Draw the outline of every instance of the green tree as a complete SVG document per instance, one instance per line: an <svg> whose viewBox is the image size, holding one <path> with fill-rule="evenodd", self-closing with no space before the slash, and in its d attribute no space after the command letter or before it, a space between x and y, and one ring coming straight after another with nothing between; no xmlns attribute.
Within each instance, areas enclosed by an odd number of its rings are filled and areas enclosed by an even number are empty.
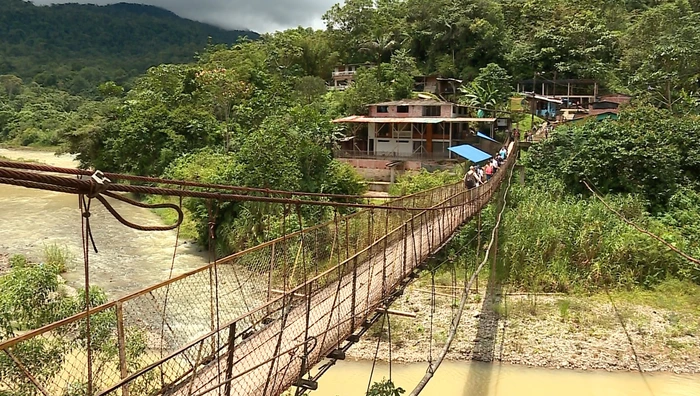
<svg viewBox="0 0 700 396"><path fill-rule="evenodd" d="M372 70L367 68L361 68L355 75L353 84L346 90L342 100L347 112L353 114L368 114L367 104L376 103L391 99L392 93L388 84L382 82Z"/></svg>
<svg viewBox="0 0 700 396"><path fill-rule="evenodd" d="M624 40L625 48L622 64L629 74L632 85L643 98L647 98L650 102L673 111L676 106L683 98L683 92L695 92L698 88L698 78L700 67L700 51L695 43L700 35L700 14L693 11L688 2L682 0L660 5L644 12L629 29Z"/></svg>
<svg viewBox="0 0 700 396"><path fill-rule="evenodd" d="M549 139L533 147L527 159L527 164L539 172L564 182L569 192L586 194L587 190L581 182L588 180L604 193L626 193L639 194L649 202L649 209L655 213L662 211L667 207L669 201L681 185L695 185L698 181L698 162L691 153L697 146L699 129L697 119L685 120L673 117L670 113L648 106L623 110L619 121L593 122L558 130Z"/></svg>
<svg viewBox="0 0 700 396"><path fill-rule="evenodd" d="M7 95L9 100L12 100L14 95L19 92L22 85L22 79L14 75L0 75L0 83L3 87Z"/></svg>
<svg viewBox="0 0 700 396"><path fill-rule="evenodd" d="M319 77L311 76L306 76L299 79L295 84L295 90L300 96L303 102L308 105L314 102L326 93L327 89L325 81Z"/></svg>
<svg viewBox="0 0 700 396"><path fill-rule="evenodd" d="M214 112L219 120L223 122L223 126L224 144L225 150L229 150L231 137L231 128L230 124L236 105L240 104L246 98L250 95L252 88L249 84L242 80L238 73L234 70L225 68L214 68L212 69L204 69L197 73L196 78L201 87L204 94L212 104Z"/></svg>
<svg viewBox="0 0 700 396"><path fill-rule="evenodd" d="M114 81L109 81L99 85L98 90L101 96L105 98L110 97L118 97L122 96L124 92L124 87L117 85Z"/></svg>
<svg viewBox="0 0 700 396"><path fill-rule="evenodd" d="M497 92L496 103L500 105L508 101L511 96L512 88L512 79L508 72L497 64L491 63L485 67L480 69L479 74L474 80L474 83L483 88L490 86L492 87L493 91Z"/></svg>

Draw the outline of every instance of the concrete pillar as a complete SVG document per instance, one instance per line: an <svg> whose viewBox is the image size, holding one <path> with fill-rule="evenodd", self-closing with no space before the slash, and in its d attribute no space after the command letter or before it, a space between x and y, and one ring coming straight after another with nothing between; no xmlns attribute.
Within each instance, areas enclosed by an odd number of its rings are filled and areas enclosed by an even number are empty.
<svg viewBox="0 0 700 396"><path fill-rule="evenodd" d="M427 124L426 131L427 129L426 138L426 150L429 154L433 152L433 125L435 124Z"/></svg>

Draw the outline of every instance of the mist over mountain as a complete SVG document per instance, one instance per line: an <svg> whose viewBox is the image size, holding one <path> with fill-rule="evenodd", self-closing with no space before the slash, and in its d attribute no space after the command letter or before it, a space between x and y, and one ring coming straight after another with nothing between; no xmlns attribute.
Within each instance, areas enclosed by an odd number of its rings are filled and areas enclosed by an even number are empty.
<svg viewBox="0 0 700 396"><path fill-rule="evenodd" d="M114 80L122 84L152 66L164 63L176 63L192 61L194 53L202 50L209 42L231 44L245 36L251 39L259 38L257 33L244 30L231 31L203 23L182 18L170 11L153 6L125 3L102 6L87 4L60 4L48 6L39 6L20 0L0 0L0 74L14 74L26 80L33 80L44 86L55 86L75 93L79 93L103 81Z"/></svg>

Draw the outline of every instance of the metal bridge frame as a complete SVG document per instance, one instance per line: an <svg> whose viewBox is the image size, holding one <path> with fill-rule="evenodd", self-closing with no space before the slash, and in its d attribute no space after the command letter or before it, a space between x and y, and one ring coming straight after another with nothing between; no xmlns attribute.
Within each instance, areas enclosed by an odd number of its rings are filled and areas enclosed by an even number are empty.
<svg viewBox="0 0 700 396"><path fill-rule="evenodd" d="M91 379L90 388L100 395L110 394L129 395L279 394L294 385L311 386L313 382L300 381L312 367L327 357L334 359L334 351L346 351L368 327L370 317L380 308L385 307L409 281L412 274L447 243L460 226L481 211L498 189L507 172L516 162L515 146L511 144L510 155L501 170L487 184L466 191L461 183L438 187L388 202L387 209L368 209L313 227L307 228L215 261L208 265L108 303L0 343L0 350L15 364L0 381L0 390L34 389L34 393L46 396L63 394L64 390ZM49 375L42 373L36 362L22 361L22 355L39 340L49 343L61 339L72 362L63 362L60 369ZM113 325L102 338L101 344L87 352L85 328L97 317ZM138 354L131 350L134 338L147 344ZM419 212L409 210L416 207L430 208ZM89 355L91 364L85 365Z"/></svg>

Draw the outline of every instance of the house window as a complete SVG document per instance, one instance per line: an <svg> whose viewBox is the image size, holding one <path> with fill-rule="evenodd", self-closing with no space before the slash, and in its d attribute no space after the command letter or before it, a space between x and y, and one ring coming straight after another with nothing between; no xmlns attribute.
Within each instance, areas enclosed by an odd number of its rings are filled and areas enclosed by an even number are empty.
<svg viewBox="0 0 700 396"><path fill-rule="evenodd" d="M390 137L390 124L382 123L377 123L375 127L375 131L376 137L381 138L386 138Z"/></svg>
<svg viewBox="0 0 700 396"><path fill-rule="evenodd" d="M410 123L397 123L393 125L393 139L406 139L412 137L412 128Z"/></svg>
<svg viewBox="0 0 700 396"><path fill-rule="evenodd" d="M397 106L397 113L409 113L409 106L404 105L402 106Z"/></svg>
<svg viewBox="0 0 700 396"><path fill-rule="evenodd" d="M423 106L423 116L440 116L441 114L441 106Z"/></svg>
<svg viewBox="0 0 700 396"><path fill-rule="evenodd" d="M377 106L377 113L388 113L388 106Z"/></svg>

